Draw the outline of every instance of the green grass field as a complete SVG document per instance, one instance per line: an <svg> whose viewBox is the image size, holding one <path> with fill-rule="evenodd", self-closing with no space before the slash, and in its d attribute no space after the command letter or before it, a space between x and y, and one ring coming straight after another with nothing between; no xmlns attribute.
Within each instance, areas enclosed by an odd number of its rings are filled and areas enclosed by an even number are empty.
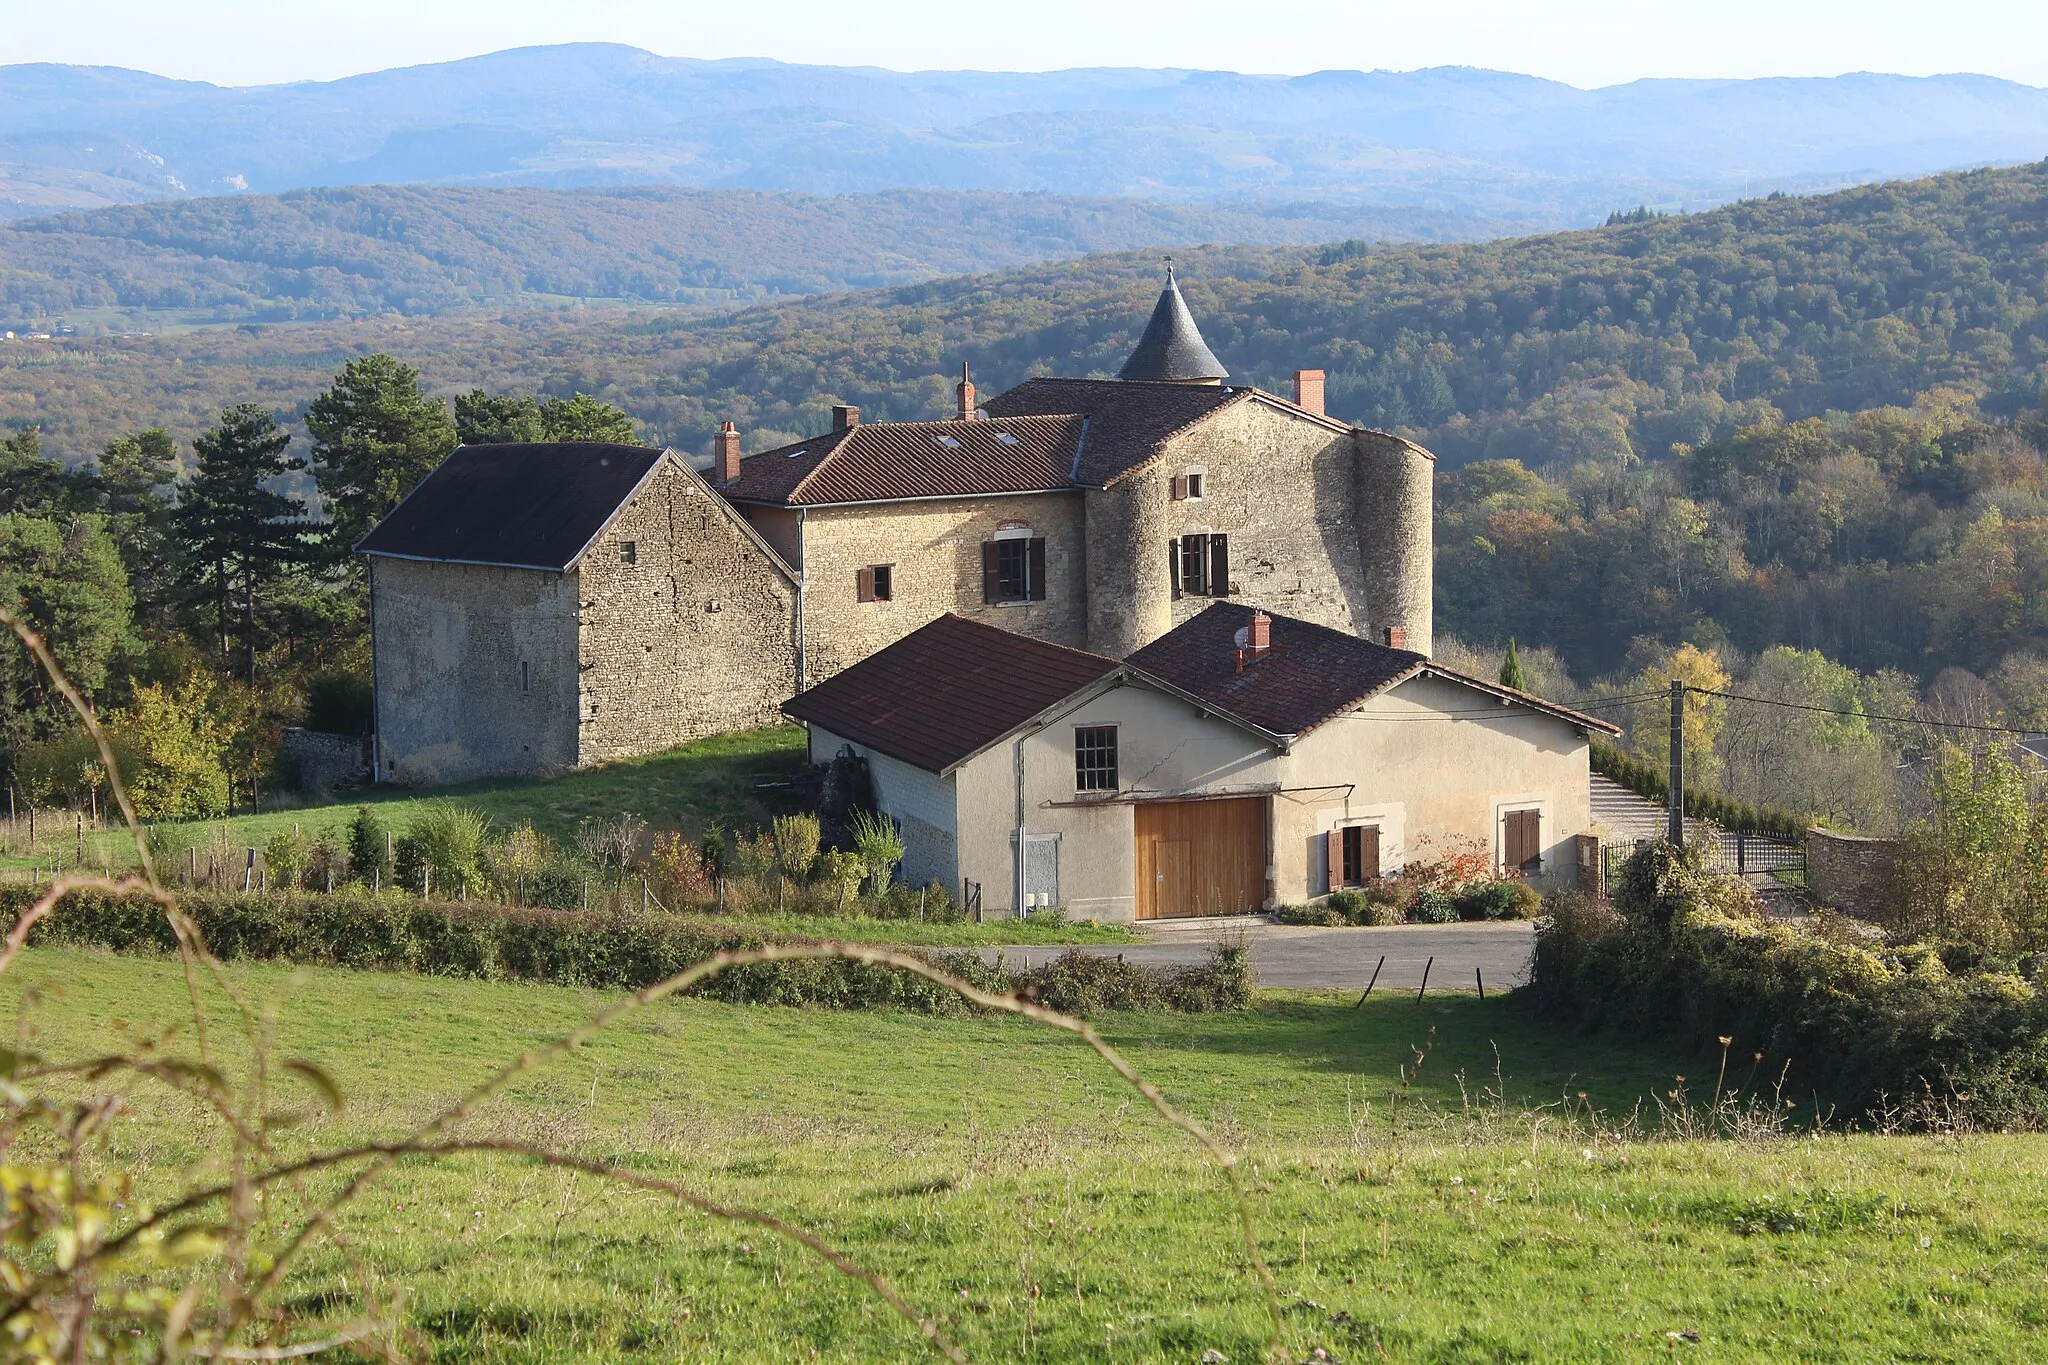
<svg viewBox="0 0 2048 1365"><path fill-rule="evenodd" d="M1273 993L1244 1015L1113 1017L1103 1030L1142 1070L1244 1156L1262 1243L1285 1299L1287 1359L1455 1361L1650 1360L2016 1360L2037 1358L2048 1321L2048 1138L1787 1136L1738 1142L1595 1136L1566 1118L1580 1091L1616 1125L1673 1087L1705 1098L1712 1066L1659 1048L1575 1036L1539 1025L1500 998L1373 999ZM1015 1020L815 1012L682 1001L653 1007L492 1103L466 1131L534 1140L657 1174L806 1223L893 1282L981 1359L1195 1362L1212 1349L1238 1362L1258 1360L1266 1322L1220 1178L1075 1041ZM449 1361L756 1360L908 1361L932 1358L909 1326L798 1247L647 1195L507 1159L467 1157L394 1172L343 1219L348 1252L324 1252L290 1276L282 1302L307 1331L363 1290L402 1291L416 1357ZM601 1003L592 991L247 965L232 975L274 1011L278 1050L329 1067L351 1099L343 1114L293 1143L397 1136L518 1051L563 1031ZM28 952L0 984L46 1055L89 1055L188 1017L176 962L56 949ZM114 1155L158 1192L203 1153L196 1105L145 1091L115 1130ZM297 1196L280 1193L266 1213L284 1225L303 1216ZM1390 1111L1418 1048L1427 1050L1419 1077Z"/></svg>
<svg viewBox="0 0 2048 1365"><path fill-rule="evenodd" d="M657 829L678 828L695 832L714 822L750 829L765 828L771 816L756 785L786 776L804 757L805 733L793 725L710 737L652 756L542 780L493 780L422 791L393 787L368 788L327 804L273 810L216 821L164 822L158 828L174 846L207 844L215 826L226 826L232 847L262 846L273 834L298 826L307 836L341 837L360 806L371 806L388 827L401 834L429 800L454 800L479 808L503 831L526 821L559 843L572 840L581 821L635 814ZM116 829L86 833L88 860L126 869L136 861L131 837ZM45 869L50 848L60 847L67 865L75 860L75 833L70 815L59 813L38 834ZM21 869L35 865L27 856L17 856L0 862Z"/></svg>

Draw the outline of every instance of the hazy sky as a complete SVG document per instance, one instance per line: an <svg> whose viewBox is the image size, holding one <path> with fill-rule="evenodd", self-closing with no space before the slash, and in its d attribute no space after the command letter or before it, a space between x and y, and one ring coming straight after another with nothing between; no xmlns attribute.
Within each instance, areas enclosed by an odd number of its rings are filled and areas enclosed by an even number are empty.
<svg viewBox="0 0 2048 1365"><path fill-rule="evenodd" d="M1920 74L1969 70L2048 86L2048 0L1326 0L1041 0L993 5L934 0L373 0L0 0L0 63L44 61L115 65L235 85L327 77L454 58L515 46L588 40L627 43L676 57L766 56L790 61L923 68L1036 70L1098 65L1176 66L1287 73L1460 64L1528 72L1588 87L1650 76L1832 75L1855 69Z"/></svg>

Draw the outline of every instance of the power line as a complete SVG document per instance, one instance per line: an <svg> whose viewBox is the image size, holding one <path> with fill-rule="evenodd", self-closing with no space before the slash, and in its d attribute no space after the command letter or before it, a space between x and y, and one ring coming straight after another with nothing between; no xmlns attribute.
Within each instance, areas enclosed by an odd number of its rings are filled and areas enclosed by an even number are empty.
<svg viewBox="0 0 2048 1365"><path fill-rule="evenodd" d="M1891 716L1790 702L1704 688L1688 687L1686 691L1738 701L1825 714L1840 718L1923 726L1946 729L1958 729L2038 737L2045 733L2039 729L2023 729L2005 726L1933 720L1922 717L1907 717Z"/></svg>

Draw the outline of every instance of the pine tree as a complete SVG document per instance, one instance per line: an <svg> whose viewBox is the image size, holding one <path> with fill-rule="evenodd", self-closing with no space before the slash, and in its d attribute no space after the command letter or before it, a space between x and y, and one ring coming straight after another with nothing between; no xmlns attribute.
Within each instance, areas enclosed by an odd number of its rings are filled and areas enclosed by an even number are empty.
<svg viewBox="0 0 2048 1365"><path fill-rule="evenodd" d="M199 465L173 517L173 532L181 553L184 593L192 603L210 602L221 658L227 658L236 598L240 599L239 628L245 653L247 682L256 684L257 604L286 569L306 558L300 504L265 487L269 480L304 467L304 462L285 454L290 438L267 411L251 403L225 409L216 425L194 443Z"/></svg>
<svg viewBox="0 0 2048 1365"><path fill-rule="evenodd" d="M1519 657L1516 639L1511 636L1499 673L1499 682L1504 686L1511 687L1521 691L1529 691L1529 686L1527 677Z"/></svg>
<svg viewBox="0 0 2048 1365"><path fill-rule="evenodd" d="M109 442L98 460L97 482L108 523L140 604L156 605L165 593L174 505L169 494L178 474L175 439L163 428L153 428Z"/></svg>
<svg viewBox="0 0 2048 1365"><path fill-rule="evenodd" d="M312 465L317 486L330 505L331 521L326 540L327 552L335 563L351 563L350 549L454 448L457 429L442 401L424 395L417 370L382 352L348 362L330 388L311 402L304 421L312 438Z"/></svg>

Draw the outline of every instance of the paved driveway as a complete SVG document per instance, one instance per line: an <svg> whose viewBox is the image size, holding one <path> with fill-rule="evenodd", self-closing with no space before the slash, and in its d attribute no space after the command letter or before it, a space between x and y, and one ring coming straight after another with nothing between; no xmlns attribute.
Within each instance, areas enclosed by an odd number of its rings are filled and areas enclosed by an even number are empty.
<svg viewBox="0 0 2048 1365"><path fill-rule="evenodd" d="M1196 964L1205 960L1217 936L1242 933L1248 942L1255 979L1264 987L1364 989L1383 956L1376 992L1387 987L1418 989L1427 965L1431 988L1473 990L1480 972L1489 990L1521 984L1527 977L1534 936L1527 922L1442 924L1377 928L1324 928L1253 923L1153 930L1149 941L1139 945L1082 947L1081 951L1117 955L1148 965ZM1000 949L1008 961L1035 967L1070 949L1038 946Z"/></svg>

